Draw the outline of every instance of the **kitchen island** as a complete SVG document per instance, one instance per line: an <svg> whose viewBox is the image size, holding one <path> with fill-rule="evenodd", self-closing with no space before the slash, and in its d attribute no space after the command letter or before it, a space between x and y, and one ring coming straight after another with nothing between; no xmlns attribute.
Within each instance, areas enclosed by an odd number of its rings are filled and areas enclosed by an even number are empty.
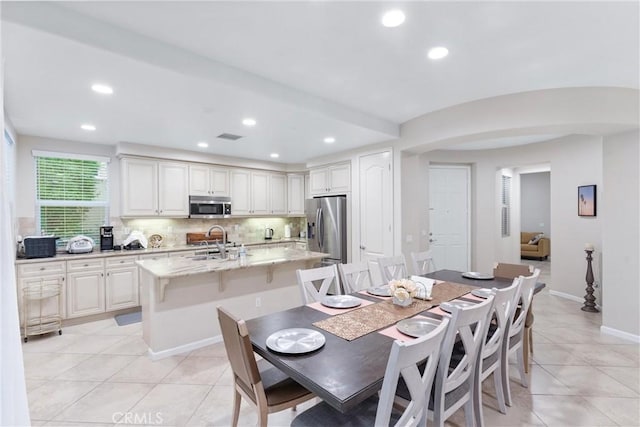
<svg viewBox="0 0 640 427"><path fill-rule="evenodd" d="M221 337L217 317L216 306L223 306L239 317L247 319L298 306L303 304L295 273L297 269L311 268L327 254L286 248L249 249L245 264L241 265L239 260L215 259L176 258L136 261L140 268L140 303L142 307L143 338L149 348L149 356L154 360L189 351L220 341Z"/></svg>

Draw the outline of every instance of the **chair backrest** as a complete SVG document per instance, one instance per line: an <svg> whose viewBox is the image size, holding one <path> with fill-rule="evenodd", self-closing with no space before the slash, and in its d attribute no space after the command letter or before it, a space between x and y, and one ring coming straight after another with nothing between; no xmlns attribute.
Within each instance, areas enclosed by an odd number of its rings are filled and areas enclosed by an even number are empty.
<svg viewBox="0 0 640 427"><path fill-rule="evenodd" d="M521 264L517 264L497 263L494 268L493 273L494 277L509 279L513 279L519 276L528 276L534 272L533 266Z"/></svg>
<svg viewBox="0 0 640 427"><path fill-rule="evenodd" d="M462 308L452 307L450 325L445 336L441 349L437 372L435 377L434 398L433 410L444 415L445 407L445 395L463 385L467 380L471 382L476 368L476 361L482 348L490 318L490 314L494 303L494 297L490 296L483 302ZM458 337L464 351L455 367L450 367L454 346Z"/></svg>
<svg viewBox="0 0 640 427"><path fill-rule="evenodd" d="M392 280L397 279L407 278L408 274L405 259L403 254L398 256L377 258L377 260L380 270L381 276L384 282L388 282Z"/></svg>
<svg viewBox="0 0 640 427"><path fill-rule="evenodd" d="M296 272L301 292L303 304L315 302L320 302L326 296L332 285L335 284L334 289L337 294L341 294L341 290L338 281L338 272L335 264L329 266L303 270L299 268ZM317 288L315 282L319 282L319 286Z"/></svg>
<svg viewBox="0 0 640 427"><path fill-rule="evenodd" d="M247 328L244 320L238 319L221 307L217 307L218 318L228 359L235 377L241 382L246 390L254 390L256 384L261 383L261 376L255 358Z"/></svg>
<svg viewBox="0 0 640 427"><path fill-rule="evenodd" d="M342 283L344 293L353 293L368 288L372 287L373 284L367 261L357 263L339 264L338 267Z"/></svg>
<svg viewBox="0 0 640 427"><path fill-rule="evenodd" d="M515 305L519 305L519 309L514 317L513 322L510 326L509 337L513 337L520 333L523 333L526 317L533 298L534 289L540 273L540 269L536 269L531 276L521 277L521 283L520 290L516 296Z"/></svg>
<svg viewBox="0 0 640 427"><path fill-rule="evenodd" d="M506 288L500 289L494 288L494 303L490 320L495 319L494 328L489 327L488 335L482 350L482 359L486 359L500 352L502 348L502 343L508 333L515 312L516 298L521 286L522 276L513 279L513 284Z"/></svg>
<svg viewBox="0 0 640 427"><path fill-rule="evenodd" d="M388 426L390 419L399 378L401 375L410 394L410 400L396 426L426 426L427 409L442 342L450 322L445 318L437 328L428 334L412 341L404 342L397 340L393 343L386 369L376 415L375 426ZM424 372L420 373L419 367L424 363Z"/></svg>
<svg viewBox="0 0 640 427"><path fill-rule="evenodd" d="M436 270L434 261L433 260L433 255L431 250L421 252L411 252L412 264L414 274L419 275L423 275L432 272Z"/></svg>

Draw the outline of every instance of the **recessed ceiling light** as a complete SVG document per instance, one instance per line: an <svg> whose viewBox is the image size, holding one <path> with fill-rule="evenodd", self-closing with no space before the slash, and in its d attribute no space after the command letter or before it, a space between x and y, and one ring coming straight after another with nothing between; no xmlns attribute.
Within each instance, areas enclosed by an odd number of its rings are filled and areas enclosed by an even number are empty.
<svg viewBox="0 0 640 427"><path fill-rule="evenodd" d="M98 93L102 94L106 94L108 95L113 94L113 88L107 85L103 84L93 84L91 87L92 90Z"/></svg>
<svg viewBox="0 0 640 427"><path fill-rule="evenodd" d="M209 146L207 142L201 141L203 142L198 142L197 145L198 147L203 148L207 148Z"/></svg>
<svg viewBox="0 0 640 427"><path fill-rule="evenodd" d="M400 25L405 21L405 17L404 13L400 10L392 10L387 12L383 15L382 22L383 26L391 28L396 27Z"/></svg>
<svg viewBox="0 0 640 427"><path fill-rule="evenodd" d="M438 46L440 47L435 47L430 49L428 52L428 56L429 58L434 60L441 59L447 56L448 54L448 50L446 47Z"/></svg>
<svg viewBox="0 0 640 427"><path fill-rule="evenodd" d="M80 128L86 131L95 131L96 129L96 127L94 125L90 124L82 124Z"/></svg>
<svg viewBox="0 0 640 427"><path fill-rule="evenodd" d="M279 158L279 154L277 153L271 153L270 156L272 158Z"/></svg>
<svg viewBox="0 0 640 427"><path fill-rule="evenodd" d="M241 122L246 126L255 126L257 122L256 121L255 119L251 118L246 118Z"/></svg>
<svg viewBox="0 0 640 427"><path fill-rule="evenodd" d="M337 140L333 137L326 137L325 139L324 137L324 142L328 144L331 144L335 142Z"/></svg>

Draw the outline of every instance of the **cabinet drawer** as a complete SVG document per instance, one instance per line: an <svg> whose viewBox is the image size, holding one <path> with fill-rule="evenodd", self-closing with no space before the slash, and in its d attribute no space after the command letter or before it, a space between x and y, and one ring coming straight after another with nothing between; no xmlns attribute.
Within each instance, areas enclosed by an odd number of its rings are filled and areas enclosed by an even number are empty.
<svg viewBox="0 0 640 427"><path fill-rule="evenodd" d="M105 262L107 268L112 267L125 267L136 266L135 262L138 258L135 256L118 256L116 257L112 257L106 258Z"/></svg>
<svg viewBox="0 0 640 427"><path fill-rule="evenodd" d="M67 270L68 272L89 270L102 269L104 268L104 258L99 258L97 259L87 259L81 260L67 261Z"/></svg>
<svg viewBox="0 0 640 427"><path fill-rule="evenodd" d="M18 275L21 277L28 277L48 275L57 275L62 274L63 276L66 272L66 263L63 261L58 261L56 262L47 262L35 263L23 264L18 266Z"/></svg>

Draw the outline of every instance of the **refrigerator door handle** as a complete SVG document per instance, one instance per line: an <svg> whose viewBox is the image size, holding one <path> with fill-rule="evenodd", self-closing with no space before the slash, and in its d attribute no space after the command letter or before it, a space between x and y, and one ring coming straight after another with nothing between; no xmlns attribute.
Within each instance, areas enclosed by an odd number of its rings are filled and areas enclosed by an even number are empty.
<svg viewBox="0 0 640 427"><path fill-rule="evenodd" d="M317 221L318 231L317 229L318 235L318 239L319 245L321 249L324 249L324 217L322 208L319 208L317 213L318 217L318 223Z"/></svg>
<svg viewBox="0 0 640 427"><path fill-rule="evenodd" d="M315 228L315 237L318 243L318 245L320 249L322 248L322 244L320 234L320 208L316 208Z"/></svg>

